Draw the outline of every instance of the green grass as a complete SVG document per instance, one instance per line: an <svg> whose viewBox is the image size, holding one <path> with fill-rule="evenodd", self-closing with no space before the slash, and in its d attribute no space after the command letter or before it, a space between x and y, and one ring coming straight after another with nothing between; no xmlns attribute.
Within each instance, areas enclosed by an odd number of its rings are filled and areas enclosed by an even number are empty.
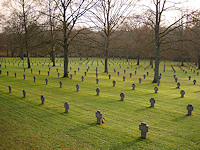
<svg viewBox="0 0 200 150"><path fill-rule="evenodd" d="M178 68L178 62L165 61L166 69L163 73L164 61L160 63L160 71L162 75L158 93L154 93L154 88L157 84L153 83L153 68L150 67L145 70L143 69L149 65L149 60L142 60L139 64L143 66L139 68L136 64L136 60L129 60L129 64L125 60L115 59L114 61L110 59L109 73L112 77L109 81L108 74L103 73L104 67L100 61L104 59L98 59L99 66L97 66L97 58L83 59L81 62L79 58L70 58L69 67L73 68L68 72L73 75L73 79L63 78L63 59L57 59L56 67L51 67L50 76L47 75L49 62L49 59L43 58L31 58L33 73L27 68L26 59L24 63L26 70L24 73L23 61L18 58L1 58L0 61L2 73L0 77L0 149L200 149L200 75L189 70L189 68L181 67L189 73L186 74ZM147 134L147 139L140 139L139 123L146 122L149 127L149 131ZM95 112L100 109L105 119L105 124L99 125L91 123L96 121ZM173 77L174 74L171 68L172 64L175 69L178 80L181 84L180 89L176 89L176 84ZM188 103L193 104L194 108L191 116L187 116L187 112L186 107ZM70 105L69 113L64 113L64 101L68 101ZM151 109L149 100L153 96L156 100L155 107ZM83 82L80 80L89 65L90 68ZM96 67L98 67L99 80L99 84L96 84ZM45 97L45 104L41 105L40 97L42 93ZM125 92L125 97L124 101L120 101L120 92ZM99 87L101 91L99 96L96 95L96 88ZM24 88L28 94L24 99L22 92ZM181 98L180 91L185 90L185 97ZM76 84L80 84L80 90L76 92ZM9 93L8 86L12 85L12 93ZM185 63L185 67L191 65L195 67L193 63ZM116 87L112 86L112 80L116 80ZM63 87L59 88L59 81L63 81ZM132 83L136 83L136 89L132 90ZM149 72L149 76L143 79L143 75ZM44 84L47 77L49 81L48 85ZM192 82L195 78L197 82L195 86ZM138 78L142 78L142 83L139 84ZM33 82L33 76L36 76L36 82ZM57 75L57 67L61 77ZM126 81L123 81L123 76L126 76ZM134 75L130 79L130 72ZM74 70L78 71L74 76ZM17 77L13 77L16 71ZM23 80L23 74L27 76ZM137 74L135 75L136 66L137 68ZM42 74L37 73L40 69ZM187 79L190 74L191 80ZM120 73L119 77L117 74L118 70ZM9 71L9 76L7 76L7 71ZM127 72L124 74L124 68ZM116 69L116 73L112 70Z"/></svg>

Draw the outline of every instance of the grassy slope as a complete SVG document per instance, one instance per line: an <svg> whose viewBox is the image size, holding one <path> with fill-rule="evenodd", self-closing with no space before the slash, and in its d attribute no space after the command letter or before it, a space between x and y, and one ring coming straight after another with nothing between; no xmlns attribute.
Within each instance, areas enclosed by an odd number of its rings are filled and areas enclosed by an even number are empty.
<svg viewBox="0 0 200 150"><path fill-rule="evenodd" d="M95 71L97 64L97 59L85 60L81 66L78 58L71 58L70 68L72 67L71 73L74 79L62 78L63 72L63 64L59 59L56 64L58 67L51 67L50 76L47 76L49 60L32 58L33 66L32 65L33 73L30 73L30 69L26 69L24 74L22 62L18 65L8 64L8 60L11 62L14 58L6 58L7 61L5 69L5 61L1 62L0 89L0 147L3 149L86 149L184 149L200 149L200 131L199 127L200 115L200 104L199 100L200 88L200 76L184 68L188 73L187 75L180 70L174 62L166 62L166 72L163 72L164 61L160 65L160 69L162 73L161 83L157 95L153 90L156 85L150 82L153 80L153 68L143 69L149 65L149 61L143 60L141 63L142 67L137 69L137 75L134 74L136 63L132 59L129 64L117 59L114 62L110 59L109 73L112 77L109 81L107 73L103 73L103 66L98 58L99 82L97 86ZM143 121L149 125L149 131L145 140L140 139L139 124ZM105 124L101 125L91 124L96 121L95 114L96 110L101 110L105 119ZM176 89L176 84L173 78L174 73L171 68L171 63L177 71L176 74L181 84L181 89ZM186 116L187 112L186 107L188 103L193 103L194 109L191 116ZM64 101L70 102L70 109L68 114L64 114ZM149 108L150 104L149 100L153 96L156 100L155 108ZM90 70L82 83L81 77L89 66ZM40 94L44 94L46 100L44 105L41 105ZM185 98L180 98L180 92L182 88L186 91ZM120 102L120 92L125 92L125 100ZM98 86L101 89L100 96L96 96L95 90ZM27 97L23 98L22 91L25 88L27 92ZM77 92L75 87L78 82L81 90ZM144 81L143 76L148 71L149 75ZM63 81L63 87L59 89L59 81ZM136 83L136 90L132 90L132 83ZM8 85L12 85L12 94L8 90ZM58 78L56 68L58 68L61 77ZM113 72L114 69L120 72L120 76ZM116 87L111 86L114 79L116 82ZM139 85L138 78L142 77L142 83ZM48 85L45 85L45 78L49 79ZM195 77L197 81L195 86L192 81ZM129 77L129 72L133 73L133 78ZM33 82L33 76L36 76L36 83ZM188 78L189 75L193 77L189 82ZM13 77L15 72L17 73L17 78ZM23 73L27 78L23 81ZM124 74L127 80L123 82ZM9 77L5 74L9 70ZM38 70L41 70L41 75L38 74ZM125 68L127 73L122 73ZM73 74L76 69L77 75ZM40 62L38 66L36 62ZM14 61L19 62L19 59ZM121 69L118 64L121 64ZM41 65L45 62L44 66Z"/></svg>

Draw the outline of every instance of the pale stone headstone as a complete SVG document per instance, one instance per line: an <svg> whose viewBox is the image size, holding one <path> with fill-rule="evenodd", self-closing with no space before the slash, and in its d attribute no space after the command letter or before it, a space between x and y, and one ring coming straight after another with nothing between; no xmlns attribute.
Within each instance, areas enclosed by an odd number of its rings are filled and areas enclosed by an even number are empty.
<svg viewBox="0 0 200 150"><path fill-rule="evenodd" d="M153 98L150 99L151 107L154 107L155 102L155 98L151 97Z"/></svg>
<svg viewBox="0 0 200 150"><path fill-rule="evenodd" d="M158 90L158 87L156 86L154 88L156 94Z"/></svg>
<svg viewBox="0 0 200 150"><path fill-rule="evenodd" d="M62 83L63 85L62 81L59 82L60 88L62 88Z"/></svg>
<svg viewBox="0 0 200 150"><path fill-rule="evenodd" d="M9 84L8 88L9 86L9 93L11 93L12 88Z"/></svg>
<svg viewBox="0 0 200 150"><path fill-rule="evenodd" d="M48 82L48 79L47 78L45 80L47 86Z"/></svg>
<svg viewBox="0 0 200 150"><path fill-rule="evenodd" d="M23 89L23 96L25 99L26 95L26 91L27 90Z"/></svg>
<svg viewBox="0 0 200 150"><path fill-rule="evenodd" d="M185 91L183 90L180 91L181 97L182 98L183 98L185 94Z"/></svg>
<svg viewBox="0 0 200 150"><path fill-rule="evenodd" d="M98 96L100 92L100 88L97 88L96 90L97 94Z"/></svg>
<svg viewBox="0 0 200 150"><path fill-rule="evenodd" d="M191 115L192 114L192 110L195 108L191 105L193 104L189 104L187 105L188 115Z"/></svg>
<svg viewBox="0 0 200 150"><path fill-rule="evenodd" d="M99 110L96 111L97 124L102 124L103 115L101 111Z"/></svg>
<svg viewBox="0 0 200 150"><path fill-rule="evenodd" d="M45 98L43 94L41 94L41 104L44 104L45 100Z"/></svg>
<svg viewBox="0 0 200 150"><path fill-rule="evenodd" d="M121 101L123 101L124 100L125 94L126 93L122 92L120 93Z"/></svg>
<svg viewBox="0 0 200 150"><path fill-rule="evenodd" d="M135 84L134 82L132 85L133 90L135 90L136 85Z"/></svg>
<svg viewBox="0 0 200 150"><path fill-rule="evenodd" d="M76 84L76 91L79 91L79 86L80 88L79 84Z"/></svg>
<svg viewBox="0 0 200 150"><path fill-rule="evenodd" d="M139 124L139 130L141 130L141 137L142 139L146 139L146 132L148 132L149 126L146 126L148 125L144 122L141 122L141 124Z"/></svg>
<svg viewBox="0 0 200 150"><path fill-rule="evenodd" d="M69 111L70 106L68 102L66 100L64 103L65 111L65 113L68 113Z"/></svg>

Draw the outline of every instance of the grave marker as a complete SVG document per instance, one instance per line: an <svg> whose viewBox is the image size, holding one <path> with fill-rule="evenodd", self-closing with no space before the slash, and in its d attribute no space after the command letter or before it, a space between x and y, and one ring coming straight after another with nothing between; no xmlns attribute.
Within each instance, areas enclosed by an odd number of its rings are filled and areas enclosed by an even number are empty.
<svg viewBox="0 0 200 150"><path fill-rule="evenodd" d="M48 82L48 79L47 78L45 80L47 86Z"/></svg>
<svg viewBox="0 0 200 150"><path fill-rule="evenodd" d="M34 78L34 82L36 82L36 77L34 75L33 80Z"/></svg>
<svg viewBox="0 0 200 150"><path fill-rule="evenodd" d="M8 88L9 86L9 93L11 93L12 88L9 84Z"/></svg>
<svg viewBox="0 0 200 150"><path fill-rule="evenodd" d="M23 96L25 99L26 95L26 91L27 90L23 89Z"/></svg>
<svg viewBox="0 0 200 150"><path fill-rule="evenodd" d="M124 100L125 94L126 93L122 92L120 93L121 101L123 101Z"/></svg>
<svg viewBox="0 0 200 150"><path fill-rule="evenodd" d="M141 130L141 137L142 139L146 139L146 132L148 132L149 126L146 126L148 125L144 122L141 122L141 124L139 124L139 130Z"/></svg>
<svg viewBox="0 0 200 150"><path fill-rule="evenodd" d="M196 84L196 80L193 80L193 84L195 85Z"/></svg>
<svg viewBox="0 0 200 150"><path fill-rule="evenodd" d="M70 106L67 100L66 102L65 100L64 105L65 109L65 113L68 113L69 111Z"/></svg>
<svg viewBox="0 0 200 150"><path fill-rule="evenodd" d="M76 84L76 91L79 91L79 86L80 88L79 84Z"/></svg>
<svg viewBox="0 0 200 150"><path fill-rule="evenodd" d="M100 92L100 89L98 88L96 90L98 96Z"/></svg>
<svg viewBox="0 0 200 150"><path fill-rule="evenodd" d="M153 98L150 99L151 107L154 107L155 102L155 98L151 97Z"/></svg>
<svg viewBox="0 0 200 150"><path fill-rule="evenodd" d="M187 105L188 115L191 115L194 108L192 105L193 104L189 104Z"/></svg>
<svg viewBox="0 0 200 150"><path fill-rule="evenodd" d="M139 79L139 83L141 83L142 79L140 77Z"/></svg>
<svg viewBox="0 0 200 150"><path fill-rule="evenodd" d="M97 110L96 112L97 124L102 124L103 115L100 110Z"/></svg>
<svg viewBox="0 0 200 150"><path fill-rule="evenodd" d="M136 85L135 84L134 82L132 85L133 90L135 90Z"/></svg>
<svg viewBox="0 0 200 150"><path fill-rule="evenodd" d="M113 87L115 87L116 82L117 81L113 80Z"/></svg>
<svg viewBox="0 0 200 150"><path fill-rule="evenodd" d="M62 83L63 85L62 81L59 82L60 88L62 88Z"/></svg>
<svg viewBox="0 0 200 150"><path fill-rule="evenodd" d="M180 84L181 85L178 81L177 86L177 88L180 88Z"/></svg>
<svg viewBox="0 0 200 150"><path fill-rule="evenodd" d="M41 104L44 104L45 100L45 98L43 94L41 94Z"/></svg>
<svg viewBox="0 0 200 150"><path fill-rule="evenodd" d="M180 91L181 97L182 98L183 98L185 94L185 91L183 90Z"/></svg>
<svg viewBox="0 0 200 150"><path fill-rule="evenodd" d="M97 77L96 82L97 85L99 81L99 80Z"/></svg>
<svg viewBox="0 0 200 150"><path fill-rule="evenodd" d="M158 90L158 87L156 86L154 88L156 94Z"/></svg>

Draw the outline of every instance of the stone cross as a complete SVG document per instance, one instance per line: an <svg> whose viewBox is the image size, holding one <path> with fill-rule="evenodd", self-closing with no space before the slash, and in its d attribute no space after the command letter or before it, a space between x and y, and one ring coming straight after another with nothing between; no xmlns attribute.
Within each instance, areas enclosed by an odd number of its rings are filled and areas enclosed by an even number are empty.
<svg viewBox="0 0 200 150"><path fill-rule="evenodd" d="M12 88L9 84L8 88L9 86L9 93L11 93Z"/></svg>
<svg viewBox="0 0 200 150"><path fill-rule="evenodd" d="M98 96L100 92L100 89L98 88L96 90Z"/></svg>
<svg viewBox="0 0 200 150"><path fill-rule="evenodd" d="M80 68L78 68L78 70L79 72Z"/></svg>
<svg viewBox="0 0 200 150"><path fill-rule="evenodd" d="M25 99L26 95L26 91L27 90L23 89L23 96Z"/></svg>
<svg viewBox="0 0 200 150"><path fill-rule="evenodd" d="M50 73L48 70L48 77Z"/></svg>
<svg viewBox="0 0 200 150"><path fill-rule="evenodd" d="M146 126L148 125L144 122L141 122L141 124L139 124L139 130L141 130L141 137L142 139L146 139L146 132L148 132L149 126Z"/></svg>
<svg viewBox="0 0 200 150"><path fill-rule="evenodd" d="M147 72L147 77L149 74L149 72Z"/></svg>
<svg viewBox="0 0 200 150"><path fill-rule="evenodd" d="M7 76L9 76L9 72L7 70Z"/></svg>
<svg viewBox="0 0 200 150"><path fill-rule="evenodd" d="M25 81L25 73L23 76L23 77Z"/></svg>
<svg viewBox="0 0 200 150"><path fill-rule="evenodd" d="M190 81L191 77L191 76L188 77Z"/></svg>
<svg viewBox="0 0 200 150"><path fill-rule="evenodd" d="M76 75L76 71L74 71L75 76Z"/></svg>
<svg viewBox="0 0 200 150"><path fill-rule="evenodd" d="M60 73L58 73L58 78L60 75Z"/></svg>
<svg viewBox="0 0 200 150"><path fill-rule="evenodd" d="M47 86L48 82L48 79L47 78L45 80Z"/></svg>
<svg viewBox="0 0 200 150"><path fill-rule="evenodd" d="M79 91L79 86L80 88L79 84L76 84L76 90Z"/></svg>
<svg viewBox="0 0 200 150"><path fill-rule="evenodd" d="M84 81L84 76L81 76L82 81Z"/></svg>
<svg viewBox="0 0 200 150"><path fill-rule="evenodd" d="M194 86L196 84L196 80L193 80Z"/></svg>
<svg viewBox="0 0 200 150"><path fill-rule="evenodd" d="M68 113L69 111L70 106L68 102L66 100L64 103L65 111L65 113Z"/></svg>
<svg viewBox="0 0 200 150"><path fill-rule="evenodd" d="M195 108L191 105L193 104L189 104L187 105L188 115L191 115L192 114L192 110Z"/></svg>
<svg viewBox="0 0 200 150"><path fill-rule="evenodd" d="M176 77L176 75L174 75L174 80Z"/></svg>
<svg viewBox="0 0 200 150"><path fill-rule="evenodd" d="M132 77L132 73L130 73L130 77Z"/></svg>
<svg viewBox="0 0 200 150"><path fill-rule="evenodd" d="M45 98L43 94L41 94L41 104L44 104L45 100Z"/></svg>
<svg viewBox="0 0 200 150"><path fill-rule="evenodd" d="M63 84L61 80L59 83L60 84L60 88L62 88L62 84Z"/></svg>
<svg viewBox="0 0 200 150"><path fill-rule="evenodd" d="M109 79L111 79L111 75L109 73Z"/></svg>
<svg viewBox="0 0 200 150"><path fill-rule="evenodd" d="M116 82L117 81L113 80L113 86L115 87Z"/></svg>
<svg viewBox="0 0 200 150"><path fill-rule="evenodd" d="M133 83L132 86L133 90L135 90L136 85Z"/></svg>
<svg viewBox="0 0 200 150"><path fill-rule="evenodd" d="M160 84L160 80L157 80L157 86L161 85Z"/></svg>
<svg viewBox="0 0 200 150"><path fill-rule="evenodd" d="M99 80L97 77L96 82L97 85L99 81Z"/></svg>
<svg viewBox="0 0 200 150"><path fill-rule="evenodd" d="M139 83L141 83L142 79L140 77L139 79Z"/></svg>
<svg viewBox="0 0 200 150"><path fill-rule="evenodd" d="M14 74L15 76L16 79L16 73Z"/></svg>
<svg viewBox="0 0 200 150"><path fill-rule="evenodd" d="M151 107L154 107L155 102L155 98L151 97L153 98L150 99Z"/></svg>
<svg viewBox="0 0 200 150"><path fill-rule="evenodd" d="M97 110L96 112L97 124L102 124L103 115L100 110Z"/></svg>
<svg viewBox="0 0 200 150"><path fill-rule="evenodd" d="M36 82L36 77L34 75L33 80L34 78L34 82Z"/></svg>
<svg viewBox="0 0 200 150"><path fill-rule="evenodd" d="M185 94L185 91L183 90L180 91L181 97L182 98L183 98Z"/></svg>
<svg viewBox="0 0 200 150"><path fill-rule="evenodd" d="M70 79L72 79L72 74L70 74Z"/></svg>
<svg viewBox="0 0 200 150"><path fill-rule="evenodd" d="M39 69L39 73L40 75L40 71Z"/></svg>
<svg viewBox="0 0 200 150"><path fill-rule="evenodd" d="M177 86L177 88L180 88L180 84L181 85L178 81Z"/></svg>
<svg viewBox="0 0 200 150"><path fill-rule="evenodd" d="M146 75L143 75L144 79L146 78Z"/></svg>
<svg viewBox="0 0 200 150"><path fill-rule="evenodd" d="M124 73L126 73L126 70L124 70Z"/></svg>
<svg viewBox="0 0 200 150"><path fill-rule="evenodd" d="M119 73L118 71L118 75L119 77Z"/></svg>
<svg viewBox="0 0 200 150"><path fill-rule="evenodd" d="M179 81L178 80L178 78L175 78L175 82Z"/></svg>
<svg viewBox="0 0 200 150"><path fill-rule="evenodd" d="M123 76L123 81L125 81L125 76Z"/></svg>
<svg viewBox="0 0 200 150"><path fill-rule="evenodd" d="M122 92L120 93L121 101L123 101L124 100L125 94L126 93Z"/></svg>
<svg viewBox="0 0 200 150"><path fill-rule="evenodd" d="M57 71L58 73L58 68L56 69Z"/></svg>
<svg viewBox="0 0 200 150"><path fill-rule="evenodd" d="M154 88L156 94L158 90L158 87L156 86Z"/></svg>
<svg viewBox="0 0 200 150"><path fill-rule="evenodd" d="M135 76L137 73L137 71L135 71Z"/></svg>
<svg viewBox="0 0 200 150"><path fill-rule="evenodd" d="M96 78L98 78L98 73L96 73Z"/></svg>
<svg viewBox="0 0 200 150"><path fill-rule="evenodd" d="M84 72L84 73L86 77L86 72Z"/></svg>

